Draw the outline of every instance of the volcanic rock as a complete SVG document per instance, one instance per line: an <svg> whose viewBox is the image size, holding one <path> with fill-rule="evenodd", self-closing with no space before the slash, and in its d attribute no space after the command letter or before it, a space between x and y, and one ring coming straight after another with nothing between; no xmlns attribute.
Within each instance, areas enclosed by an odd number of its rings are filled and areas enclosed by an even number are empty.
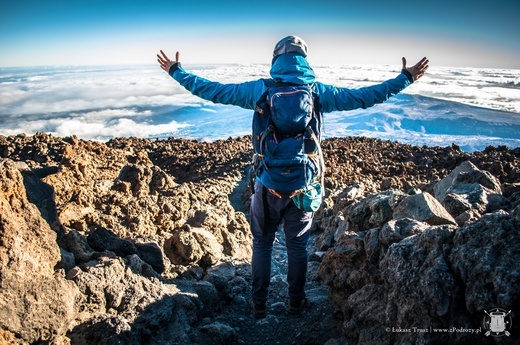
<svg viewBox="0 0 520 345"><path fill-rule="evenodd" d="M455 220L453 218L437 200L427 192L408 196L403 199L395 209L393 215L393 219L410 218L415 219L419 221L423 221L431 225L456 224Z"/></svg>
<svg viewBox="0 0 520 345"><path fill-rule="evenodd" d="M452 212L474 212L477 218L460 227L438 201L426 192L394 199L393 219L382 225L368 222L373 213L382 213L376 208L367 207L372 201L386 198L388 194L370 195L350 207L347 218L358 225L343 233L336 243L325 253L318 272L318 277L329 286L329 298L345 317L343 328L344 341L356 344L459 343L488 343L484 338L481 321L486 311L496 306L505 310L520 310L520 271L516 263L520 258L520 224L514 210L506 212L510 201L501 194L500 183L491 175L466 162L434 187ZM457 331L432 333L432 329L453 329L454 325L480 331L472 334ZM498 211L486 202L489 195L499 195ZM479 190L483 198L466 197ZM514 344L518 337L503 340L505 344ZM509 333L520 331L520 327L513 326ZM335 224L322 220L322 224Z"/></svg>
<svg viewBox="0 0 520 345"><path fill-rule="evenodd" d="M37 207L28 200L23 182L23 178L15 163L8 159L0 159L0 320L1 328L15 337L29 343L54 341L65 334L75 317L77 310L75 303L79 291L75 284L66 280L63 270L54 271L54 267L61 261L60 250L56 242L56 233L42 217Z"/></svg>
<svg viewBox="0 0 520 345"><path fill-rule="evenodd" d="M492 148L470 154L456 147L420 147L367 138L336 138L323 141L327 169L325 202L316 217L309 246L308 307L298 320L285 313L287 260L283 232L278 232L273 249L273 275L268 318L257 322L252 319L248 305L251 280L251 236L247 219L247 201L241 204L241 196L250 196L246 176L252 150L249 137L205 143L175 138L160 140L120 138L103 143L40 134L0 137L0 155L5 158L0 164L0 339L17 344L35 343L78 344L202 344L210 342L258 345L267 343L330 344L435 344L439 343L480 344L494 343L495 339L482 334L486 326L481 321L491 307L512 310L512 320L520 318L518 282L520 197L520 149ZM520 333L516 322L499 342L514 345ZM438 200L456 223L443 212L448 224L433 225L441 207L430 196L444 196ZM482 333L412 331L422 329L481 329ZM418 200L429 213L417 212Z"/></svg>

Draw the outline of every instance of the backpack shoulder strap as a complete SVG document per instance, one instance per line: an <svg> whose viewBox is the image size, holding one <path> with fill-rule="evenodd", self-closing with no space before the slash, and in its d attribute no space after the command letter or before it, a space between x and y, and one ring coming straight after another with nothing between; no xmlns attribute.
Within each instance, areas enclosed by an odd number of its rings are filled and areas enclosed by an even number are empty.
<svg viewBox="0 0 520 345"><path fill-rule="evenodd" d="M263 114L265 110L263 108L263 104L265 104L267 100L267 95L268 97L270 87L272 87L276 85L276 83L273 79L263 78L262 81L266 87L266 89L259 99L256 102L254 110L256 112Z"/></svg>
<svg viewBox="0 0 520 345"><path fill-rule="evenodd" d="M265 78L261 80L263 81L265 86L268 88L272 87L277 85L276 81L270 78Z"/></svg>

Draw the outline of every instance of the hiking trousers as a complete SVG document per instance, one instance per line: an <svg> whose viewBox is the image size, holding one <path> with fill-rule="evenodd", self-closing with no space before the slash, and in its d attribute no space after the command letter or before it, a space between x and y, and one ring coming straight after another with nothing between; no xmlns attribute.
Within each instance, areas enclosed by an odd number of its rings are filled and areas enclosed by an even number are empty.
<svg viewBox="0 0 520 345"><path fill-rule="evenodd" d="M283 227L287 249L288 265L287 282L289 286L288 294L291 300L299 301L305 298L304 286L306 281L308 252L307 251L307 243L310 236L310 228L312 224L314 213L300 210L289 197L290 192L279 192L283 197L275 196L264 187L260 182L256 181L255 186L255 192L252 197L251 206L251 229L253 237L252 272L252 299L255 304L266 303L268 296L271 274L271 256L276 232L279 226L283 221Z"/></svg>

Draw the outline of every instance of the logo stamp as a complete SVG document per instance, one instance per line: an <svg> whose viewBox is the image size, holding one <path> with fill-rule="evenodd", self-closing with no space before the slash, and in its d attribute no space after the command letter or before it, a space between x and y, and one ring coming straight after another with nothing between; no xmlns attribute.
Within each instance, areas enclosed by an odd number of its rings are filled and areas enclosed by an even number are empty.
<svg viewBox="0 0 520 345"><path fill-rule="evenodd" d="M510 315L511 311L507 311L503 309L499 308L494 308L489 311L484 310L485 315L483 321L483 326L487 331L484 336L491 336L495 337L510 336L510 330L512 326L512 319Z"/></svg>

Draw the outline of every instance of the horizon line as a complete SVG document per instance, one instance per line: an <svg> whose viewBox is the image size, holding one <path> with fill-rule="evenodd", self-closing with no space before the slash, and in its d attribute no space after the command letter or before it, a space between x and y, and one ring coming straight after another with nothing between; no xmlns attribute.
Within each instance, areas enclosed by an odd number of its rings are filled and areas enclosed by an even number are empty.
<svg viewBox="0 0 520 345"><path fill-rule="evenodd" d="M160 68L156 63L127 63L117 64L107 63L105 64L64 64L32 65L24 65L4 66L0 66L0 70L5 69L41 68L53 68L96 67L138 67L145 66L149 67L156 66ZM239 62L220 63L210 62L205 63L203 62L197 62L193 63L183 63L184 66L238 66L261 65L270 66L270 63L250 62L251 63ZM334 66L400 66L400 64L364 63L334 63L328 64L318 63L313 65L317 67ZM520 67L483 67L467 66L447 65L430 65L430 68L459 68L482 69L514 70L520 70Z"/></svg>

